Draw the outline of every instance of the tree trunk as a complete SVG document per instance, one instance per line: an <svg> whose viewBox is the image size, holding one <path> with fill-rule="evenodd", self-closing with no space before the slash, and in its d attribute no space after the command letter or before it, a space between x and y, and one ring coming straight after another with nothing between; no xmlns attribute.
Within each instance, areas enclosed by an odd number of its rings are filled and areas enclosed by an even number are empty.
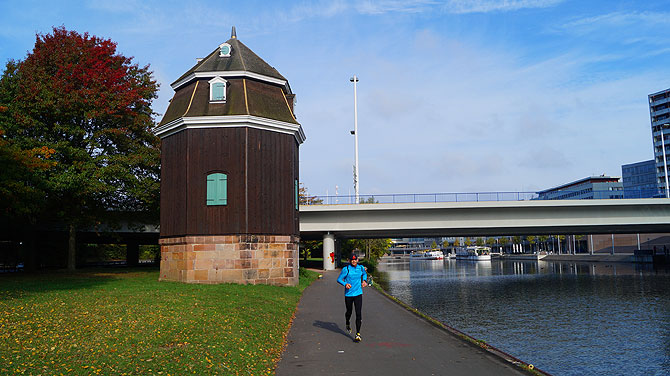
<svg viewBox="0 0 670 376"><path fill-rule="evenodd" d="M34 238L30 237L25 243L26 256L25 263L25 270L31 272L36 271L37 267L36 258L36 247Z"/></svg>
<svg viewBox="0 0 670 376"><path fill-rule="evenodd" d="M22 238L26 240L24 240L23 248L25 260L24 261L25 270L31 272L35 271L37 269L36 264L36 242L35 237L31 235L34 230L32 226L27 226L27 230L24 230Z"/></svg>
<svg viewBox="0 0 670 376"><path fill-rule="evenodd" d="M74 224L70 224L69 227L68 255L67 266L67 270L76 270L76 230Z"/></svg>

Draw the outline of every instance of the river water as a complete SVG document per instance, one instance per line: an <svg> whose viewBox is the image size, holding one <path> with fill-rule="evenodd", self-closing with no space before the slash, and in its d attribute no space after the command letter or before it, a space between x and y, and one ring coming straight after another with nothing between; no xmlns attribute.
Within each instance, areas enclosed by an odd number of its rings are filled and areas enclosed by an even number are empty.
<svg viewBox="0 0 670 376"><path fill-rule="evenodd" d="M488 343L520 359L554 375L670 375L670 271L666 269L655 269L650 265L619 263L578 263L531 261L509 261L413 260L378 264L382 282L390 293L410 305L450 326Z"/></svg>

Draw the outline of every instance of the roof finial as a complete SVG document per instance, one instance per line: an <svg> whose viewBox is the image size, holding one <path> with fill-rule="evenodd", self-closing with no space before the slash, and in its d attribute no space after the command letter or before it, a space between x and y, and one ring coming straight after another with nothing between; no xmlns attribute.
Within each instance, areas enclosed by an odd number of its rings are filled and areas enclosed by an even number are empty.
<svg viewBox="0 0 670 376"><path fill-rule="evenodd" d="M237 38L236 34L236 30L235 26L232 26L231 37L231 39L235 39Z"/></svg>

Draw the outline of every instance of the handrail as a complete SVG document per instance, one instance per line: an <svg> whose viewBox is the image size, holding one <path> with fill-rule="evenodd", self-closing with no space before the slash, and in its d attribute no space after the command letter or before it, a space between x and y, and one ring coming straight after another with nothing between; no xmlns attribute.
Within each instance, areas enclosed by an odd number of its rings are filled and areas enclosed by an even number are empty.
<svg viewBox="0 0 670 376"><path fill-rule="evenodd" d="M389 203L466 202L509 201L548 200L573 199L625 199L648 198L665 198L658 190L586 190L563 190L546 193L505 191L497 192L462 192L440 193L415 193L393 194L359 194L360 204L379 203ZM356 195L325 195L323 196L311 196L307 198L301 198L301 205L323 205L356 204Z"/></svg>

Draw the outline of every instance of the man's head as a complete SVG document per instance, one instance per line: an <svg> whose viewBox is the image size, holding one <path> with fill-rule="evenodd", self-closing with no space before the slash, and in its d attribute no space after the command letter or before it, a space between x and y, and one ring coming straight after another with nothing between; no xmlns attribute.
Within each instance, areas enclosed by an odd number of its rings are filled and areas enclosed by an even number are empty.
<svg viewBox="0 0 670 376"><path fill-rule="evenodd" d="M350 262L352 266L356 266L358 261L358 257L354 254L352 254L350 258Z"/></svg>

